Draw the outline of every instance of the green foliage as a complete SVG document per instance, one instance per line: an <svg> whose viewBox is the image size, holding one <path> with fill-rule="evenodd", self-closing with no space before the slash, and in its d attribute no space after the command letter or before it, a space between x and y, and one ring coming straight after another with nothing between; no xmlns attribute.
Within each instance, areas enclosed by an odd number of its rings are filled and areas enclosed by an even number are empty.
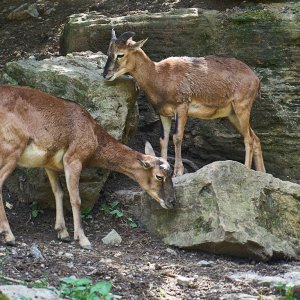
<svg viewBox="0 0 300 300"><path fill-rule="evenodd" d="M0 300L9 300L9 298L5 295L0 292Z"/></svg>
<svg viewBox="0 0 300 300"><path fill-rule="evenodd" d="M37 201L33 201L31 204L31 214L33 218L35 218L39 216L39 215L43 213L43 210L40 210L38 206L38 202Z"/></svg>
<svg viewBox="0 0 300 300"><path fill-rule="evenodd" d="M78 278L80 279L68 277L63 279L62 278L62 283L59 289L61 296L71 300L108 300L113 299L113 295L110 292L112 287L112 283L107 281L103 281L99 282L94 285L91 279L85 278Z"/></svg>
<svg viewBox="0 0 300 300"><path fill-rule="evenodd" d="M126 222L130 227L131 228L137 228L138 226L136 222L134 221L132 217L125 216L124 212L122 212L119 208L118 210L119 201L115 200L108 204L106 203L102 204L101 209L105 214L109 214L115 217L126 221Z"/></svg>
<svg viewBox="0 0 300 300"><path fill-rule="evenodd" d="M14 300L32 300L31 296L30 298L25 296L21 296L15 299L14 297Z"/></svg>
<svg viewBox="0 0 300 300"><path fill-rule="evenodd" d="M293 293L293 285L291 284L287 284L279 282L275 285L276 291L277 289L282 297L279 299L286 300L297 300Z"/></svg>
<svg viewBox="0 0 300 300"><path fill-rule="evenodd" d="M128 225L132 228L137 228L138 226L136 222L135 224L135 222L131 217L127 217L127 221Z"/></svg>
<svg viewBox="0 0 300 300"><path fill-rule="evenodd" d="M165 290L161 288L159 291L160 298L161 297L166 297L167 294Z"/></svg>
<svg viewBox="0 0 300 300"><path fill-rule="evenodd" d="M92 213L91 215L92 211L92 208L86 208L81 211L81 215L82 219L86 220L91 219L92 219Z"/></svg>
<svg viewBox="0 0 300 300"><path fill-rule="evenodd" d="M260 9L256 9L258 10L250 10L233 14L229 16L229 20L230 20L235 23L239 24L246 23L251 23L255 22L256 23L275 22L276 21L276 17L271 11Z"/></svg>
<svg viewBox="0 0 300 300"><path fill-rule="evenodd" d="M34 288L48 288L49 286L48 280L46 278L42 278L42 279L37 280L28 284L27 285Z"/></svg>

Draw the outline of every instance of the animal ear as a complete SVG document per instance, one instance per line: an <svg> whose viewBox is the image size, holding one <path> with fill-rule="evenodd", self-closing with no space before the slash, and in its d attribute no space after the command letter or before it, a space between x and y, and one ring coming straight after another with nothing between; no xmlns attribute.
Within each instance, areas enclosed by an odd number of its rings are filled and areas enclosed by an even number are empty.
<svg viewBox="0 0 300 300"><path fill-rule="evenodd" d="M119 36L118 41L123 42L121 43L126 43L130 38L132 39L135 34L134 32L125 32Z"/></svg>
<svg viewBox="0 0 300 300"><path fill-rule="evenodd" d="M133 49L142 48L145 43L147 42L148 38L145 39L137 42L135 44L130 47Z"/></svg>
<svg viewBox="0 0 300 300"><path fill-rule="evenodd" d="M145 146L145 154L148 155L156 156L153 148L151 144L149 143L151 142L146 141Z"/></svg>
<svg viewBox="0 0 300 300"><path fill-rule="evenodd" d="M138 160L141 165L141 167L142 165L144 169L151 169L152 167L152 165L148 162L145 160L138 159Z"/></svg>
<svg viewBox="0 0 300 300"><path fill-rule="evenodd" d="M111 40L113 41L117 40L116 34L114 30L115 29L112 29L111 36Z"/></svg>

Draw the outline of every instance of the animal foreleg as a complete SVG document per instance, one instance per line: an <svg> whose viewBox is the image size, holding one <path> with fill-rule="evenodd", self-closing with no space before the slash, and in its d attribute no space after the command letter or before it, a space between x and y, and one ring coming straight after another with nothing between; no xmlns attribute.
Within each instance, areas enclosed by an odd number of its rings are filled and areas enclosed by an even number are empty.
<svg viewBox="0 0 300 300"><path fill-rule="evenodd" d="M160 115L161 123L161 128L160 141L161 153L161 157L167 160L168 144L169 140L169 136L171 127L172 119L171 117L167 117Z"/></svg>
<svg viewBox="0 0 300 300"><path fill-rule="evenodd" d="M0 234L4 234L5 241L7 245L15 245L15 238L11 230L5 211L5 209L3 201L2 191L3 185L6 179L12 172L15 169L16 165L16 158L14 157L9 156L5 161L7 162L3 164L3 165L0 170Z"/></svg>
<svg viewBox="0 0 300 300"><path fill-rule="evenodd" d="M46 168L45 170L50 182L53 193L55 197L56 207L56 214L55 229L57 232L59 240L66 241L66 242L70 241L70 237L66 227L65 222L63 208L63 190L61 184L59 180L58 173L52 170Z"/></svg>
<svg viewBox="0 0 300 300"><path fill-rule="evenodd" d="M187 121L188 113L188 104L184 103L180 105L179 105L176 111L175 120L175 131L173 136L173 140L175 147L175 160L174 173L174 177L182 175L184 172L184 167L182 161L181 149L185 126Z"/></svg>
<svg viewBox="0 0 300 300"><path fill-rule="evenodd" d="M92 249L91 244L88 239L85 235L82 227L80 211L81 201L79 193L79 181L80 175L82 168L82 163L78 160L70 158L66 158L65 154L64 165L67 187L69 192L72 209L74 226L74 239L79 241L80 246L85 249Z"/></svg>

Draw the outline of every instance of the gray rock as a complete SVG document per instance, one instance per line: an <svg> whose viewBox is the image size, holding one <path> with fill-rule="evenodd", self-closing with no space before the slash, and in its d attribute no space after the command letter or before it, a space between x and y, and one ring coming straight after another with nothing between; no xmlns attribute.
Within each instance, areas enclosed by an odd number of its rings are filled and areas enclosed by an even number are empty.
<svg viewBox="0 0 300 300"><path fill-rule="evenodd" d="M68 259L74 260L74 255L71 253L65 253L65 257L70 258Z"/></svg>
<svg viewBox="0 0 300 300"><path fill-rule="evenodd" d="M131 203L131 212L150 232L159 237L168 245L188 249L196 249L211 253L250 258L266 261L275 258L299 258L300 206L300 185L282 181L269 174L258 172L248 169L238 162L226 161L222 162L216 162L206 166L194 173L184 175L173 179L178 203L174 210L163 210L144 193L139 199L136 194L134 201L127 201L127 205Z"/></svg>
<svg viewBox="0 0 300 300"><path fill-rule="evenodd" d="M1 286L0 287L0 295L1 297L1 293L8 297L8 299L30 299L49 300L62 300L55 291L43 288L29 288L25 286L21 285L3 285Z"/></svg>
<svg viewBox="0 0 300 300"><path fill-rule="evenodd" d="M7 19L12 21L15 20L23 20L27 19L31 17L37 18L39 15L38 9L36 4L33 4L25 3L20 6L12 11L7 17Z"/></svg>
<svg viewBox="0 0 300 300"><path fill-rule="evenodd" d="M82 50L98 49L106 53L110 38L111 28L115 28L117 34L130 30L137 33L136 40L150 37L144 47L149 56L156 61L169 56L180 56L185 55L192 56L219 55L235 57L243 61L255 70L261 79L262 85L261 99L256 101L253 108L251 122L253 129L261 139L267 171L278 177L286 180L295 179L300 180L300 87L299 83L300 79L300 29L299 6L296 2L284 3L285 10L282 4L272 3L240 10L233 9L223 12L193 8L176 10L166 13L152 14L144 13L112 18L107 17L95 12L83 14L72 15L64 28L61 47L63 53ZM187 152L206 161L211 161L230 159L244 162L244 147L242 138L232 127L227 120L218 120L210 121L190 119L186 128L183 146L183 153ZM157 117L142 104L141 124L147 124L153 122Z"/></svg>
<svg viewBox="0 0 300 300"><path fill-rule="evenodd" d="M136 99L136 92L134 83L131 79L119 80L112 83L108 83L104 81L101 74L107 56L100 53L85 52L70 54L65 57L57 57L40 61L33 59L22 60L6 64L1 78L0 83L7 83L31 86L59 97L75 101L83 105L91 114L96 120L100 124L112 135L125 143L135 130L138 118ZM19 200L26 202L37 200L40 206L54 207L55 203L48 179L43 170L35 169L18 169L9 178L7 182L7 186L11 193L15 193ZM83 171L81 176L80 191L82 198L83 208L88 207L92 207L98 198L99 193L109 174L109 171L98 169L89 169ZM65 195L64 201L66 206L70 207L64 178L62 178Z"/></svg>
<svg viewBox="0 0 300 300"><path fill-rule="evenodd" d="M202 260L198 262L197 265L203 267L211 267L216 264L212 261L211 261Z"/></svg>
<svg viewBox="0 0 300 300"><path fill-rule="evenodd" d="M290 287L294 296L298 299L300 295L300 271L292 268L283 274L279 274L274 276L264 276L259 274L255 272L239 272L232 274L228 276L231 280L235 281L239 281L253 283L270 288L277 292L279 288ZM226 299L232 299L230 298L223 298ZM234 299L236 298L231 298Z"/></svg>
<svg viewBox="0 0 300 300"><path fill-rule="evenodd" d="M30 249L30 251L34 258L37 259L44 261L45 259L45 258L42 254L41 252L35 244L33 244Z"/></svg>
<svg viewBox="0 0 300 300"><path fill-rule="evenodd" d="M102 239L102 242L107 245L116 246L120 245L122 241L122 239L120 235L113 229Z"/></svg>
<svg viewBox="0 0 300 300"><path fill-rule="evenodd" d="M172 255L175 256L177 256L177 253L174 249L168 248L167 247L166 252L167 252Z"/></svg>
<svg viewBox="0 0 300 300"><path fill-rule="evenodd" d="M177 278L177 284L182 286L185 287L193 287L195 283L194 282L194 278L186 277L185 276L177 275L176 280Z"/></svg>
<svg viewBox="0 0 300 300"><path fill-rule="evenodd" d="M226 294L220 297L219 299L222 300L256 300L258 299L257 296L254 296L242 293L238 293L234 294ZM270 298L265 298L265 295L263 299L268 299Z"/></svg>

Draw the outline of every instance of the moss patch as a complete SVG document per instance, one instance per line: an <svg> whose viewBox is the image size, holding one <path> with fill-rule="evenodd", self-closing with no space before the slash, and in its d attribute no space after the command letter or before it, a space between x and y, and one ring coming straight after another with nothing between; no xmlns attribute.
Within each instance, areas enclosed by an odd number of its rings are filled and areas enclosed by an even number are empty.
<svg viewBox="0 0 300 300"><path fill-rule="evenodd" d="M212 221L211 220L205 221L203 217L198 217L194 222L194 229L196 233L196 234L205 233L211 232L213 229L212 225Z"/></svg>
<svg viewBox="0 0 300 300"><path fill-rule="evenodd" d="M247 11L238 13L231 15L230 15L228 19L234 23L240 24L247 23L260 23L271 22L280 21L276 18L275 14L270 11L266 10L255 10L251 11Z"/></svg>

